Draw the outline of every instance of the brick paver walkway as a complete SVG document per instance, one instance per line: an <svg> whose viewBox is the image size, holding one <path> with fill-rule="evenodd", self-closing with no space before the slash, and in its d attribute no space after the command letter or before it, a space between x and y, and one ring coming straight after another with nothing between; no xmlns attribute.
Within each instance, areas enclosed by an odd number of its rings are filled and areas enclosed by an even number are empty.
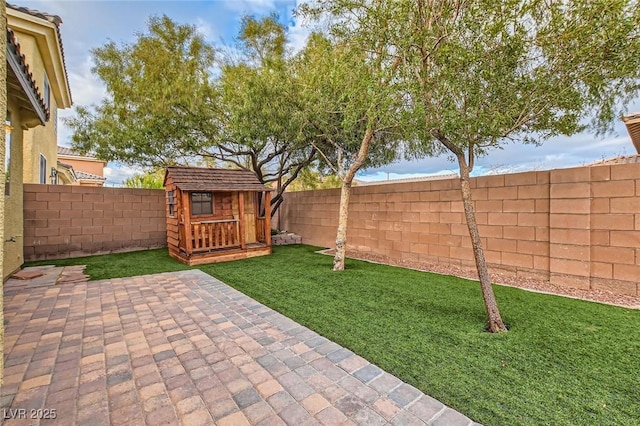
<svg viewBox="0 0 640 426"><path fill-rule="evenodd" d="M198 270L119 279L30 286L12 279L5 284L5 381L1 396L3 424L124 425L182 424L187 425L315 425L319 424L406 425L418 424L449 425L470 425L472 421L349 351Z"/></svg>

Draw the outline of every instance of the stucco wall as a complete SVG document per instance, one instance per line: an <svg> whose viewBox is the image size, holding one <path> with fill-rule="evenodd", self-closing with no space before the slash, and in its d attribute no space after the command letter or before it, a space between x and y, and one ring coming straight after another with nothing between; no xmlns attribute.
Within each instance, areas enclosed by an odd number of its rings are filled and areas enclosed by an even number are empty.
<svg viewBox="0 0 640 426"><path fill-rule="evenodd" d="M57 117L57 104L54 94L53 85L55 81L52 76L48 76L48 80L51 87L51 93L49 98L50 106L50 118L44 125L32 129L24 135L24 148L23 152L24 170L24 183L40 183L40 153L47 159L46 174L47 178L46 182L50 183L50 172L52 167L57 167L57 137L55 121ZM41 94L44 98L45 64L34 37L10 25L13 29L20 44L21 51L25 56L26 62Z"/></svg>
<svg viewBox="0 0 640 426"><path fill-rule="evenodd" d="M54 122L55 116L54 112L56 108L55 101L52 96L51 105L51 115L49 121L43 126L36 127L25 133L23 158L24 166L24 183L40 183L40 153L46 158L46 182L51 183L50 175L52 167L57 168L57 135L54 129Z"/></svg>
<svg viewBox="0 0 640 426"><path fill-rule="evenodd" d="M554 284L580 288L608 289L621 294L639 295L640 267L640 164L622 164L609 166L586 167L475 178L472 183L478 222L487 260L492 271L549 280ZM355 187L352 194L348 227L348 247L395 258L429 262L443 262L473 269L474 262L457 179ZM302 235L303 243L334 248L338 213L339 189L288 193L280 214L282 222L277 227Z"/></svg>
<svg viewBox="0 0 640 426"><path fill-rule="evenodd" d="M23 135L33 130L23 131L19 108L9 99L8 108L13 129L11 133L11 146L9 170L11 177L8 196L2 191L5 203L3 250L3 277L5 278L20 267L23 262L23 185L21 177L23 173L23 164L21 160L23 156Z"/></svg>
<svg viewBox="0 0 640 426"><path fill-rule="evenodd" d="M0 388L3 384L4 376L4 318L3 287L4 280L0 278ZM0 92L0 121L6 120L6 113L9 108L7 96L6 83L7 76L6 61L4 58L0 64L0 87L4 88ZM5 209L4 186L5 180L3 179L5 170L4 167L4 161L0 160L0 241L4 241L4 229ZM0 24L0 33L6 34L6 6L3 4L2 18ZM5 134L0 135L0 158L4 159L5 151ZM6 51L6 37L0 43L0 48L4 54ZM0 271L4 271L4 256L0 256Z"/></svg>
<svg viewBox="0 0 640 426"><path fill-rule="evenodd" d="M103 172L105 163L97 160L93 161L61 156L58 156L59 160L64 163L71 165L76 171L81 171L99 176L103 176Z"/></svg>
<svg viewBox="0 0 640 426"><path fill-rule="evenodd" d="M24 254L25 260L51 259L121 251L127 251L166 246L165 192L161 190L50 185L24 184L24 231L25 239Z"/></svg>

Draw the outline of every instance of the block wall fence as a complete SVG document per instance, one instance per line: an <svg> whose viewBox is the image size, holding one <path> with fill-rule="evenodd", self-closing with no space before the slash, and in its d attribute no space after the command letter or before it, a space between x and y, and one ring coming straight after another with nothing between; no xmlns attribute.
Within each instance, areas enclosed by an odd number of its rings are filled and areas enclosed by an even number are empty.
<svg viewBox="0 0 640 426"><path fill-rule="evenodd" d="M24 184L24 261L84 256L94 254L129 251L151 248L166 247L165 192L160 190L29 184Z"/></svg>
<svg viewBox="0 0 640 426"><path fill-rule="evenodd" d="M619 164L608 166L585 167L473 178L472 185L478 224L490 271L547 280L557 285L586 289L602 289L629 295L640 295L640 164ZM431 263L443 262L466 268L475 267L457 179L353 187L348 225L348 248L400 259ZM334 247L338 215L339 189L288 193L281 209L279 228L302 235L304 243L325 247Z"/></svg>

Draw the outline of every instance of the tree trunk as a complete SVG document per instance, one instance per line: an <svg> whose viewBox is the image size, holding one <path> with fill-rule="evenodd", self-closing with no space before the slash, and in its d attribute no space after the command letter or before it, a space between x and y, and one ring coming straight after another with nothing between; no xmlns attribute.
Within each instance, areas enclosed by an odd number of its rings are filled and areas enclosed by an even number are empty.
<svg viewBox="0 0 640 426"><path fill-rule="evenodd" d="M466 219L471 240L477 269L487 314L487 325L488 331L494 333L507 331L500 314L492 287L477 225L475 212L471 192L469 171L469 167L459 158L461 190Z"/></svg>
<svg viewBox="0 0 640 426"><path fill-rule="evenodd" d="M351 181L342 183L339 212L339 220L336 241L335 255L333 262L333 271L341 271L345 269L345 265L347 234L347 225L349 209L349 203L352 185Z"/></svg>
<svg viewBox="0 0 640 426"><path fill-rule="evenodd" d="M373 138L374 133L373 129L367 129L362 141L357 155L354 162L349 168L342 180L341 197L339 211L339 220L336 241L336 247L333 265L333 271L341 271L345 269L345 263L347 236L347 226L349 205L352 183L356 173L364 164L367 157L370 144Z"/></svg>

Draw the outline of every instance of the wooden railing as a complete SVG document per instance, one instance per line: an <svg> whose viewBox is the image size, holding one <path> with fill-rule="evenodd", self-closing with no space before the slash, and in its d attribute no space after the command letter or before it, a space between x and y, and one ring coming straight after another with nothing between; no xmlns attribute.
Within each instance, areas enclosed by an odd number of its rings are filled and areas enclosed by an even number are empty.
<svg viewBox="0 0 640 426"><path fill-rule="evenodd" d="M191 235L193 252L199 252L223 248L240 246L239 229L239 223L238 219L231 219L227 220L221 220L194 222L191 225Z"/></svg>
<svg viewBox="0 0 640 426"><path fill-rule="evenodd" d="M265 232L266 232L265 228L266 222L265 218L256 218L256 240L259 242L265 242Z"/></svg>

